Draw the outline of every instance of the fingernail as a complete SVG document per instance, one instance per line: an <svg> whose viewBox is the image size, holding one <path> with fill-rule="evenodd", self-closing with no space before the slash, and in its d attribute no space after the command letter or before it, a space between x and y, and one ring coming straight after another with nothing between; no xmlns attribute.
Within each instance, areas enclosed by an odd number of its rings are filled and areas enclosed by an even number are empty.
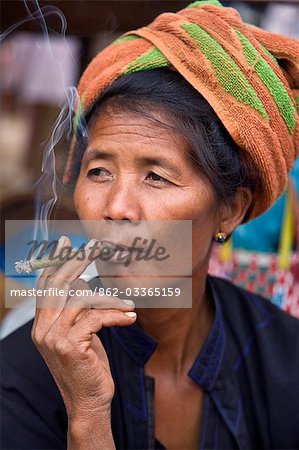
<svg viewBox="0 0 299 450"><path fill-rule="evenodd" d="M127 312L124 314L131 318L135 318L136 317L136 313L134 312Z"/></svg>
<svg viewBox="0 0 299 450"><path fill-rule="evenodd" d="M125 304L131 306L135 306L134 302L131 300L122 300Z"/></svg>

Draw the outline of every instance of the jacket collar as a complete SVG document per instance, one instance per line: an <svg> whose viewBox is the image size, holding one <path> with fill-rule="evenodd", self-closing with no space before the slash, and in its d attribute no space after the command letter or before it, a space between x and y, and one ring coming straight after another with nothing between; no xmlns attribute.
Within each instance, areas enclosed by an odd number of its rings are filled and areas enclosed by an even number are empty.
<svg viewBox="0 0 299 450"><path fill-rule="evenodd" d="M214 304L215 316L211 330L204 344L196 358L188 374L194 381L202 386L206 390L211 390L217 378L223 358L225 343L225 335L223 319L219 299L216 291L208 276L208 289L210 290L211 300ZM137 364L141 367L145 365L157 347L158 343L154 338L144 332L139 325L136 323L129 327L113 327L112 332L118 340L120 344L130 357L134 359Z"/></svg>

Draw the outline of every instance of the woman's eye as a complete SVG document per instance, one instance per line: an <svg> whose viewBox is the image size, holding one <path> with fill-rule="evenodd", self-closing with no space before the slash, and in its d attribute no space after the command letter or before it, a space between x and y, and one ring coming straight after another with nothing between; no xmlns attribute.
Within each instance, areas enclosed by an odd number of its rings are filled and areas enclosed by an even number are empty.
<svg viewBox="0 0 299 450"><path fill-rule="evenodd" d="M106 169L102 168L93 168L88 171L88 177L95 180L107 180L112 178L112 174Z"/></svg>
<svg viewBox="0 0 299 450"><path fill-rule="evenodd" d="M155 182L155 183L164 184L169 183L169 181L163 177L159 175L154 172L150 171L152 172L149 172L146 178L147 179L149 179Z"/></svg>

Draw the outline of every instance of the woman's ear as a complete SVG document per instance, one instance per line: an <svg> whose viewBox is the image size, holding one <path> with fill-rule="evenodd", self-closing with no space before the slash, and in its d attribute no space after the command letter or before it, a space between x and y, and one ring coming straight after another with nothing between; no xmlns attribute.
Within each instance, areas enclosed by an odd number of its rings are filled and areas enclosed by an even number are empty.
<svg viewBox="0 0 299 450"><path fill-rule="evenodd" d="M220 217L220 223L219 225L220 229L216 232L221 232L230 235L234 230L237 226L241 224L248 210L251 205L253 200L253 196L250 188L240 187L234 197L230 200L227 205L223 205L222 210Z"/></svg>

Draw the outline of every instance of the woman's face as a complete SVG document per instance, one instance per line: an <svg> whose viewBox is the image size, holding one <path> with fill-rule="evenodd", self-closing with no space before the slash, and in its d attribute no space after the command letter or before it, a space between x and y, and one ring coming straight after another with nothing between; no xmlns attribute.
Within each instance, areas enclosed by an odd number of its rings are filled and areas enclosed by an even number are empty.
<svg viewBox="0 0 299 450"><path fill-rule="evenodd" d="M76 185L74 199L77 212L81 220L115 220L143 221L192 220L193 269L207 264L210 248L214 234L219 231L219 217L216 197L210 182L192 166L186 144L181 136L149 119L128 111L117 112L107 108L93 122L90 129L90 140L83 157L80 173ZM155 118L167 123L167 117L157 112Z"/></svg>

